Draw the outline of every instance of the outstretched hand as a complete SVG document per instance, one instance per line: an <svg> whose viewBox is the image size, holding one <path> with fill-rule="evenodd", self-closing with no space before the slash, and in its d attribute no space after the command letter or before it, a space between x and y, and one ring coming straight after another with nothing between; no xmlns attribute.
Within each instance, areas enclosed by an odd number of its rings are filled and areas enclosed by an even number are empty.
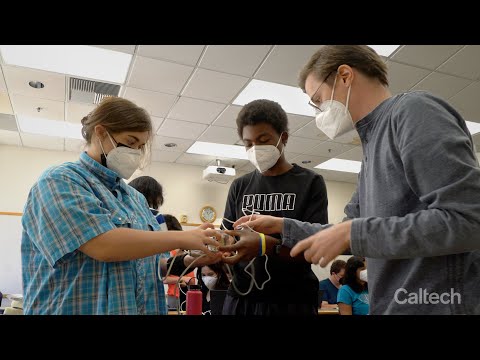
<svg viewBox="0 0 480 360"><path fill-rule="evenodd" d="M303 252L305 259L312 264L318 264L322 267L327 266L329 262L335 259L339 255L343 254L350 247L351 233L351 227L352 221L350 220L334 225L311 236L297 243L291 250L290 255L294 257Z"/></svg>

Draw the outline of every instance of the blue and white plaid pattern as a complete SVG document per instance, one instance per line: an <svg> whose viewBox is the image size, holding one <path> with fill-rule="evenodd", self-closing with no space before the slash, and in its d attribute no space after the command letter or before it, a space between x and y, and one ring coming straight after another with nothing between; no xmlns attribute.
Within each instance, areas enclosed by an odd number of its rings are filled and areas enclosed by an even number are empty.
<svg viewBox="0 0 480 360"><path fill-rule="evenodd" d="M25 314L167 314L163 282L158 281L157 268L160 255L137 260L118 262L103 262L94 260L78 250L79 247L98 235L119 227L155 231L160 230L159 224L150 211L144 196L121 180L115 172L106 168L91 158L86 153L82 153L78 162L66 163L46 170L30 191L22 219L23 230L21 247L22 261L22 272Z"/></svg>

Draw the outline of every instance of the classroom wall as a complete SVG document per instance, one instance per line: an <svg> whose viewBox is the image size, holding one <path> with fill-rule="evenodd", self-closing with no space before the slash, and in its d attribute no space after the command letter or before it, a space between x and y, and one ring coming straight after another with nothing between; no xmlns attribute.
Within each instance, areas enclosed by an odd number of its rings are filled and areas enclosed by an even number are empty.
<svg viewBox="0 0 480 360"><path fill-rule="evenodd" d="M212 205L217 211L217 219L214 223L219 224L219 219L223 214L230 183L225 185L216 183L211 183L202 179L203 167L168 163L155 163L144 169L141 175L148 175L157 179L163 185L165 201L161 209L162 213L169 213L178 217L183 214L188 215L188 223L200 223L200 209L206 205ZM22 212L30 189L43 171L50 166L57 165L67 161L74 161L78 159L78 153L64 152L0 145L0 169L2 169L0 179L0 188L2 192L0 198L0 212ZM353 193L355 185L348 183L326 181L329 200L329 221L334 223L341 221L344 216L343 209ZM237 176L244 175L240 171Z"/></svg>

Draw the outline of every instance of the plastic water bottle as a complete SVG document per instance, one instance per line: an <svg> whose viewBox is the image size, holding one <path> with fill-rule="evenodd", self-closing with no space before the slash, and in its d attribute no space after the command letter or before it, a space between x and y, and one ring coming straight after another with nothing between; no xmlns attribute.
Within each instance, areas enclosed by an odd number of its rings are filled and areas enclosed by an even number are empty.
<svg viewBox="0 0 480 360"><path fill-rule="evenodd" d="M199 285L190 285L188 290L186 294L186 315L202 315L202 293L200 289L201 289Z"/></svg>

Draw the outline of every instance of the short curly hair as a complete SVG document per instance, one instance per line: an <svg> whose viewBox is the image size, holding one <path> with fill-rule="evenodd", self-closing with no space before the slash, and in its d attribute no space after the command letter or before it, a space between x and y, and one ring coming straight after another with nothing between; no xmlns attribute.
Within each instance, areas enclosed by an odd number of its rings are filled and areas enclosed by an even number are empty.
<svg viewBox="0 0 480 360"><path fill-rule="evenodd" d="M286 113L281 106L277 102L265 99L258 99L246 104L240 111L236 120L237 126L237 131L240 138L243 138L243 130L246 125L256 125L262 123L266 123L271 125L279 135L284 132L288 132L288 118Z"/></svg>

